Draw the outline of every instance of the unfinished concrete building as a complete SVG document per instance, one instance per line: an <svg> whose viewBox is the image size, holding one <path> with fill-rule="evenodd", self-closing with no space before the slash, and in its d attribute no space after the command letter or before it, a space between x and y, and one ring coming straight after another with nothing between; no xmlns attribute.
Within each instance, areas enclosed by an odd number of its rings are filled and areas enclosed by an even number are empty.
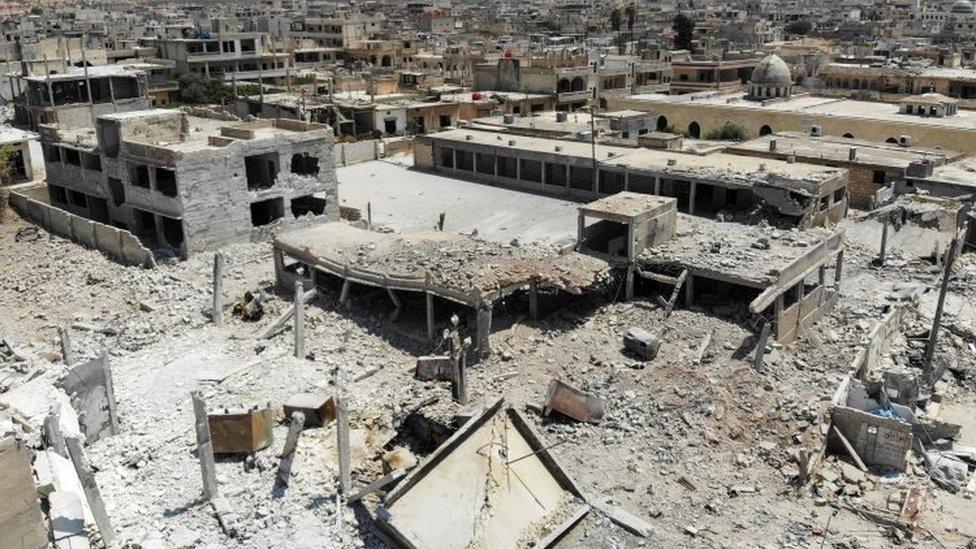
<svg viewBox="0 0 976 549"><path fill-rule="evenodd" d="M100 116L95 130L74 131L55 127L42 127L51 203L72 213L133 232L149 249L169 248L182 257L229 243L265 238L272 229L338 219L337 187L332 158L333 131L326 125L282 119L268 119L242 122L208 112L157 109Z"/></svg>
<svg viewBox="0 0 976 549"><path fill-rule="evenodd" d="M755 159L725 154L700 156L655 150L631 148L531 137L462 129L417 138L415 145L415 166L440 172L520 189L587 200L626 191L677 198L678 211L710 217L723 212L732 216L751 214L759 204L766 204L770 217L801 227L818 226L841 219L847 208L847 173L844 169L774 160Z"/></svg>
<svg viewBox="0 0 976 549"><path fill-rule="evenodd" d="M147 75L145 71L125 65L104 65L70 69L63 73L20 77L12 84L18 97L15 103L15 122L19 125L35 128L42 124L56 124L67 127L92 127L98 115L148 109L151 105Z"/></svg>
<svg viewBox="0 0 976 549"><path fill-rule="evenodd" d="M636 295L660 292L672 296L671 308L682 291L685 306L714 304L740 311L744 316L755 315L760 322L768 322L773 336L780 342L791 343L837 303L843 260L842 231L813 228L794 233L677 214L677 199L623 192L582 206L579 211L577 250L604 260L626 270L626 295L629 300Z"/></svg>

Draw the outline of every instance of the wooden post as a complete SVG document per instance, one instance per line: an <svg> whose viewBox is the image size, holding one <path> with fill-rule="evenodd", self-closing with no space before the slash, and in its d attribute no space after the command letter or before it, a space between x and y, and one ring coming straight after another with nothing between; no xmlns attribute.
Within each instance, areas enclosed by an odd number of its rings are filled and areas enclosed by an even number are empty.
<svg viewBox="0 0 976 549"><path fill-rule="evenodd" d="M220 252L216 252L214 257L213 278L213 291L212 320L215 325L219 327L222 325L223 293L223 277L225 265L224 255Z"/></svg>
<svg viewBox="0 0 976 549"><path fill-rule="evenodd" d="M340 491L342 495L348 497L351 486L350 459L349 427L348 418L347 401L345 396L336 395L335 400L337 428L337 443Z"/></svg>
<svg viewBox="0 0 976 549"><path fill-rule="evenodd" d="M198 457L200 461L203 483L203 494L206 500L213 500L219 496L218 484L216 477L211 435L205 402L198 391L193 391L191 395L195 417L195 424L198 452Z"/></svg>
<svg viewBox="0 0 976 549"><path fill-rule="evenodd" d="M305 354L304 327L304 308L303 300L304 292L302 280L295 280L294 289L294 312L293 316L294 324L293 330L294 334L294 356L297 358L304 358Z"/></svg>
<svg viewBox="0 0 976 549"><path fill-rule="evenodd" d="M63 360L66 366L70 366L74 364L75 358L72 348L69 328L65 327L59 327L58 330Z"/></svg>
<svg viewBox="0 0 976 549"><path fill-rule="evenodd" d="M932 362L937 344L946 295L958 244L958 239L956 236L951 242L949 250L945 262L945 266L934 318L933 323L925 351L923 367L923 372L927 376L931 370Z"/></svg>
<svg viewBox="0 0 976 549"><path fill-rule="evenodd" d="M291 470L299 437L304 427L305 417L302 412L292 412L291 419L287 435L279 466L278 477L279 482L284 485L288 485L291 474Z"/></svg>
<svg viewBox="0 0 976 549"><path fill-rule="evenodd" d="M94 519L105 545L111 547L115 534L104 505L92 468L84 453L81 440L74 436L65 438L66 446Z"/></svg>

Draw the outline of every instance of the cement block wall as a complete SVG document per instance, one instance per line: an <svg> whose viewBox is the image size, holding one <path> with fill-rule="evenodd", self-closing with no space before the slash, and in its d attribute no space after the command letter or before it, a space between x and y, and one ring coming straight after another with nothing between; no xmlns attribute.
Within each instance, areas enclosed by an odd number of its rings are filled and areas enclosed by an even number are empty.
<svg viewBox="0 0 976 549"><path fill-rule="evenodd" d="M23 217L57 235L88 247L101 251L113 259L125 265L155 267L155 259L153 253L142 245L136 237L129 232L84 218L57 208L43 201L42 197L46 192L45 186L36 185L11 192L10 203Z"/></svg>

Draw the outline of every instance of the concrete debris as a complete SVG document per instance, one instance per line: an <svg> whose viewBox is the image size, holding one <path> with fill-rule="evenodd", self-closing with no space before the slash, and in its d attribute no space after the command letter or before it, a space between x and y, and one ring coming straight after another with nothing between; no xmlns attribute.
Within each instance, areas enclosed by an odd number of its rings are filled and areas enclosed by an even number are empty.
<svg viewBox="0 0 976 549"><path fill-rule="evenodd" d="M410 470L414 468L419 463L417 458L408 448L400 446L387 452L382 455L383 468L384 472L389 473L397 469Z"/></svg>
<svg viewBox="0 0 976 549"><path fill-rule="evenodd" d="M452 380L454 375L453 368L453 359L448 355L441 356L422 356L417 358L415 372L416 379L427 381L448 381Z"/></svg>
<svg viewBox="0 0 976 549"><path fill-rule="evenodd" d="M260 291L256 293L246 292L241 300L235 303L232 309L232 314L246 321L252 322L257 321L262 319L264 314L264 302L266 298L264 293Z"/></svg>
<svg viewBox="0 0 976 549"><path fill-rule="evenodd" d="M656 356L661 345L661 340L643 328L635 327L631 327L625 334L623 340L623 347L644 360L653 360Z"/></svg>
<svg viewBox="0 0 976 549"><path fill-rule="evenodd" d="M545 399L543 409L544 415L548 416L551 412L555 411L567 417L581 421L597 424L602 420L606 410L606 404L604 400L585 393L559 380L554 379L550 383Z"/></svg>
<svg viewBox="0 0 976 549"><path fill-rule="evenodd" d="M208 413L209 430L213 445L213 454L250 454L267 447L272 443L272 416L270 406L255 406L247 409L222 409Z"/></svg>
<svg viewBox="0 0 976 549"><path fill-rule="evenodd" d="M301 413L304 419L303 426L308 427L322 427L335 419L335 401L332 396L322 393L299 393L291 396L284 402L283 407L284 416L291 418L294 413Z"/></svg>

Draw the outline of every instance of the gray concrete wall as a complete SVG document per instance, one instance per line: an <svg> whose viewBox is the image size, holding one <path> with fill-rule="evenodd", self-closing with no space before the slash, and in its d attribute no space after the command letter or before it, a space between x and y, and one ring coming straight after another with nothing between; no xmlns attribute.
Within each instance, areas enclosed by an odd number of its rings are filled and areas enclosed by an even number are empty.
<svg viewBox="0 0 976 549"><path fill-rule="evenodd" d="M105 436L112 434L113 429L114 399L107 355L72 367L58 383L69 397L72 406L78 414L79 424L84 435L86 444L90 444Z"/></svg>
<svg viewBox="0 0 976 549"><path fill-rule="evenodd" d="M0 547L12 549L44 549L48 547L47 528L39 504L28 452L25 444L11 436L0 440L0 485L0 518Z"/></svg>
<svg viewBox="0 0 976 549"><path fill-rule="evenodd" d="M83 245L100 251L122 264L129 265L151 267L155 267L155 260L152 252L140 244L137 238L129 232L86 219L55 207L45 202L42 197L47 192L44 186L34 186L12 191L10 195L10 204L25 218L57 235Z"/></svg>

